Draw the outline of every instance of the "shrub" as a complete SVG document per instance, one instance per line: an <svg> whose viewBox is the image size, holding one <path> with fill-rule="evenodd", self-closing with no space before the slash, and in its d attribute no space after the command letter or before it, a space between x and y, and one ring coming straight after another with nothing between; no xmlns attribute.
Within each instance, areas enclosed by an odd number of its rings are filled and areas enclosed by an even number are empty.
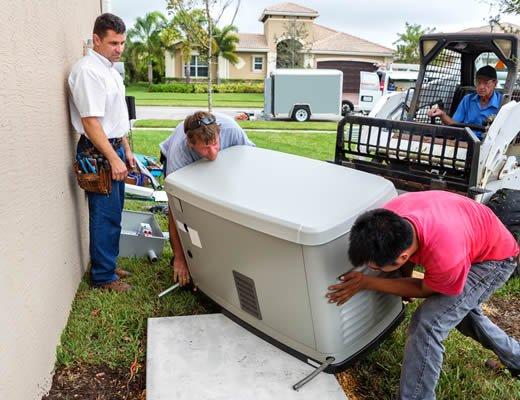
<svg viewBox="0 0 520 400"><path fill-rule="evenodd" d="M203 83L196 83L198 84L194 84L194 93L206 93L208 92L207 88L207 84Z"/></svg>
<svg viewBox="0 0 520 400"><path fill-rule="evenodd" d="M263 83L222 83L222 84L214 86L216 93L263 93L264 87Z"/></svg>
<svg viewBox="0 0 520 400"><path fill-rule="evenodd" d="M173 83L157 84L151 85L149 89L150 92L160 92L183 93L207 93L207 83L192 83L188 84L179 82L171 82ZM213 85L213 89L214 93L263 93L264 89L263 82L226 82L228 83L216 84Z"/></svg>
<svg viewBox="0 0 520 400"><path fill-rule="evenodd" d="M182 93L194 93L194 84L178 83L166 83L164 84L154 84L150 86L149 91L152 92L161 92Z"/></svg>

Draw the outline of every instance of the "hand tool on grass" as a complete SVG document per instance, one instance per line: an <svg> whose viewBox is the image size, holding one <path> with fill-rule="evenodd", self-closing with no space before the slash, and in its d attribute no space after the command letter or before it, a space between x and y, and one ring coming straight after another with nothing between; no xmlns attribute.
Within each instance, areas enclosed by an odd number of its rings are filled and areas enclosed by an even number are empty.
<svg viewBox="0 0 520 400"><path fill-rule="evenodd" d="M177 283L162 292L158 295L159 298L169 293L178 287L181 284Z"/></svg>

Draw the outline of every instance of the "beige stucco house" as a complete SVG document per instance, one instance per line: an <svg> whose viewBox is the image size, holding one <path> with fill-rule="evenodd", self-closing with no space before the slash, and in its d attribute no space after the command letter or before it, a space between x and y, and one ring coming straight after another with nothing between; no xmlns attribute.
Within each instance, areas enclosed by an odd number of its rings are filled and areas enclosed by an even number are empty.
<svg viewBox="0 0 520 400"><path fill-rule="evenodd" d="M2 82L0 86L0 162L1 178L0 238L0 400L38 400L49 389L60 335L67 322L71 305L88 260L88 211L84 192L77 187L71 168L77 138L73 135L69 120L66 80L71 67L82 55L85 41L91 37L93 24L106 2L97 0L13 1L0 0L2 19L0 26L0 75Z"/></svg>
<svg viewBox="0 0 520 400"><path fill-rule="evenodd" d="M318 11L294 3L286 2L266 8L262 13L259 20L263 25L263 34L245 33L239 33L240 40L237 49L239 60L238 64L233 65L220 57L218 72L221 79L262 79L277 67L277 47L279 43L287 39L286 32L291 21L295 21L305 30L305 38L301 39L304 57L304 68L333 68L342 70L344 74L344 92L357 92L359 87L359 71L363 70L374 71L377 65L387 65L392 62L393 50L367 40L320 25L315 21L319 16ZM166 78L184 78L184 65L179 48L172 52L165 52ZM200 62L198 53L193 51L190 64L191 75L194 79L207 77L208 71L208 65ZM213 66L215 74L217 68Z"/></svg>
<svg viewBox="0 0 520 400"><path fill-rule="evenodd" d="M478 27L473 27L465 29L461 32L476 33L511 33L520 34L520 26L512 23L506 22L499 23L495 22L491 22L493 23Z"/></svg>

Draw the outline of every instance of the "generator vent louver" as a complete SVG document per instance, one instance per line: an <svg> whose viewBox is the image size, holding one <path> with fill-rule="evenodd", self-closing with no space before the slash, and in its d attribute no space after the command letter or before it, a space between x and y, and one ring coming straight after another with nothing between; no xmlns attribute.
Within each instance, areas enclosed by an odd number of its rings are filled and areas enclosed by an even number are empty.
<svg viewBox="0 0 520 400"><path fill-rule="evenodd" d="M257 296L255 285L254 281L250 278L234 270L233 269L233 274L241 308L248 313L260 320L262 319Z"/></svg>

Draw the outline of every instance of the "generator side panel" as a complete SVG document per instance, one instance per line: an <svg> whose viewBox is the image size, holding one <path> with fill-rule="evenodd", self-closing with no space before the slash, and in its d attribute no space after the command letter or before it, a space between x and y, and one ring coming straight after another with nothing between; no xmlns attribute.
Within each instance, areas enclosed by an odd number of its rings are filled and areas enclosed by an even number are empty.
<svg viewBox="0 0 520 400"><path fill-rule="evenodd" d="M313 322L315 328L317 351L326 355L331 355L335 357L335 363L339 363L351 357L374 342L398 317L403 308L401 298L373 291L361 291L341 306L329 303L325 295L329 286L339 282L338 277L347 272L354 270L348 259L348 233L326 244L319 246L304 246L304 258ZM354 269L366 274L375 275L381 274L364 267Z"/></svg>
<svg viewBox="0 0 520 400"><path fill-rule="evenodd" d="M170 201L177 224L177 228L194 283L207 295L220 305L243 321L278 341L304 354L313 354L316 347L303 261L302 247L294 243L282 240L248 228L207 212L170 195Z"/></svg>

